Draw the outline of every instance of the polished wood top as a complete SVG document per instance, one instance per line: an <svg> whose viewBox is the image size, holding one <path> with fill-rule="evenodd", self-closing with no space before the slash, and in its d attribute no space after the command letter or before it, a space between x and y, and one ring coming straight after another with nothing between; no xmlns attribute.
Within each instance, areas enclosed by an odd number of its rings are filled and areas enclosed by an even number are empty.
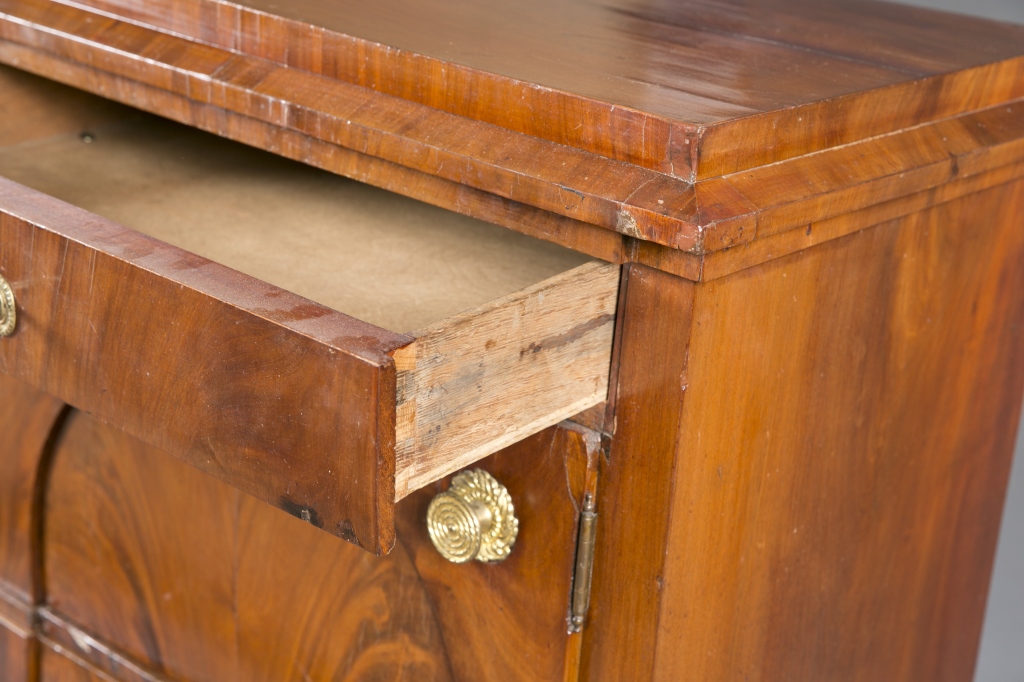
<svg viewBox="0 0 1024 682"><path fill-rule="evenodd" d="M239 50L493 124L634 163L686 179L716 176L1024 96L1024 59L985 72L980 84L940 76L1024 55L1024 27L868 0L696 0L641 2L634 0L553 0L424 2L420 0L357 1L280 0L160 0L143 4L125 0L85 0L88 4Z"/></svg>
<svg viewBox="0 0 1024 682"><path fill-rule="evenodd" d="M859 0L699 0L640 2L633 0L552 0L423 2L415 0L376 2L305 0L240 0L238 4L269 16L277 16L357 38L369 50L371 43L474 69L481 80L498 75L694 126L712 124L1010 58L1023 53L1024 28L893 4ZM376 74L377 79L396 77L409 87L435 88L452 77L447 74ZM361 79L370 84L376 76L360 72ZM381 63L397 63L394 58L383 58Z"/></svg>
<svg viewBox="0 0 1024 682"><path fill-rule="evenodd" d="M648 5L561 0L512 3L302 0L274 5L269 1L135 0L0 0L0 61L325 169L568 246L603 260L642 263L697 280L806 247L826 233L818 224L898 200L905 204L878 208L888 216L934 199L935 190L966 179L989 187L1024 174L1024 27L863 0L692 0ZM727 253L708 269L708 254Z"/></svg>

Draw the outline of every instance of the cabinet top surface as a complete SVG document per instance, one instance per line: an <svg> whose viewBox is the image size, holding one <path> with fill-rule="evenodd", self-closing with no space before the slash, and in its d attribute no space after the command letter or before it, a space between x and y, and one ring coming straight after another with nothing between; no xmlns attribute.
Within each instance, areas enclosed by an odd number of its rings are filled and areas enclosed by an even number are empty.
<svg viewBox="0 0 1024 682"><path fill-rule="evenodd" d="M523 0L513 3L494 0L237 0L0 0L0 60L69 83L218 132L230 128L202 107L227 111L242 140L443 206L512 227L546 221L546 237L606 260L643 259L687 277L700 277L702 256L931 188L1016 163L1024 156L1024 27L870 0ZM629 247L587 230L592 226L690 255L624 255ZM254 121L274 127L272 133L255 133ZM382 162L368 172L368 157Z"/></svg>
<svg viewBox="0 0 1024 682"><path fill-rule="evenodd" d="M636 0L520 0L514 3L491 0L455 0L443 2L388 0L377 2L306 0L241 0L238 5L435 60L579 96L600 103L628 108L677 123L702 127L1008 59L1024 53L1024 27L894 4L859 0L696 0L643 2ZM438 87L452 76L440 70L386 73L386 78L418 81L418 88ZM585 125L586 108L575 113ZM489 93L466 91L466 98Z"/></svg>
<svg viewBox="0 0 1024 682"><path fill-rule="evenodd" d="M869 0L534 0L359 1L355 0L153 0L85 0L78 2L142 24L454 114L691 181L728 174L1024 97L1024 26ZM2 5L31 5L35 0L3 0Z"/></svg>

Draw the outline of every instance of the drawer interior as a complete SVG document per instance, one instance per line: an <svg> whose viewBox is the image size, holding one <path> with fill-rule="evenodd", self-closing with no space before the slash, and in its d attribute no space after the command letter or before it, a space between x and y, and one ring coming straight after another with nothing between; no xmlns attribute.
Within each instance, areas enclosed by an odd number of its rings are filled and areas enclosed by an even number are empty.
<svg viewBox="0 0 1024 682"><path fill-rule="evenodd" d="M113 105L42 97L46 92L21 93L31 87L59 92L62 88L25 76L20 89L5 88L0 135L0 175L344 313L392 331L411 332L572 269L590 260L576 252L348 179L161 118ZM41 117L62 119L33 134L18 132ZM103 106L104 117L94 113Z"/></svg>
<svg viewBox="0 0 1024 682"><path fill-rule="evenodd" d="M394 424L394 500L606 399L620 269L564 248L432 206L0 66L0 175L23 185L390 332L406 334L414 341L390 353L395 366Z"/></svg>

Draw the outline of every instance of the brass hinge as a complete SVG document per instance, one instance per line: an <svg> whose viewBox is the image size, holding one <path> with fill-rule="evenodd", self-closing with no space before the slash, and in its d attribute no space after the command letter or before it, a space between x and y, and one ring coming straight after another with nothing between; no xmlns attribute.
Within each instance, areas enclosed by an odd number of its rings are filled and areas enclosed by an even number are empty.
<svg viewBox="0 0 1024 682"><path fill-rule="evenodd" d="M570 613L569 632L576 633L582 631L589 605L596 536L597 516L593 494L588 492L584 497L584 504L580 519Z"/></svg>

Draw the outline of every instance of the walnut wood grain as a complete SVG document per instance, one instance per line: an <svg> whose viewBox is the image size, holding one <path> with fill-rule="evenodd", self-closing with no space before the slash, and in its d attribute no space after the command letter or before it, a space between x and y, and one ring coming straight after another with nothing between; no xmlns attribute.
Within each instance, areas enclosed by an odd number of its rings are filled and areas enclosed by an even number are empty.
<svg viewBox="0 0 1024 682"><path fill-rule="evenodd" d="M945 204L701 286L696 292L684 402L661 596L661 612L687 615L659 620L656 679L674 679L673 671L688 670L698 679L969 680L972 676L1024 384L1024 351L1018 331L1024 312L1024 239L1024 184L1017 182Z"/></svg>
<svg viewBox="0 0 1024 682"><path fill-rule="evenodd" d="M0 375L0 431L3 435L3 445L0 451L0 594L7 593L28 605L43 596L37 580L38 560L37 536L40 522L37 505L43 487L48 450L52 446L64 407L61 401L11 377Z"/></svg>
<svg viewBox="0 0 1024 682"><path fill-rule="evenodd" d="M801 250L874 226L995 187L1016 181L1024 177L1024 161L956 180L928 190L809 224L802 229L792 229L724 250L706 255L702 264L701 281L710 281L773 259L789 255Z"/></svg>
<svg viewBox="0 0 1024 682"><path fill-rule="evenodd" d="M19 590L6 583L0 583L0 624L22 636L29 636L33 629L33 619L36 605Z"/></svg>
<svg viewBox="0 0 1024 682"><path fill-rule="evenodd" d="M625 309L619 352L614 435L608 461L602 462L598 502L601 518L598 529L589 624L584 634L581 680L647 680L654 673L654 649L660 617L659 596L662 586L662 569L659 557L663 556L671 511L671 485L679 436L677 430L684 398L693 399L686 391L687 361L694 284L642 266L632 265L626 272L622 305Z"/></svg>
<svg viewBox="0 0 1024 682"><path fill-rule="evenodd" d="M160 679L200 681L323 679L525 680L575 678L567 619L574 561L577 519L584 492L594 489L599 441L597 434L575 426L550 428L482 462L511 492L522 527L513 555L502 564L454 566L443 560L430 543L424 523L426 506L443 483L417 492L399 506L399 544L388 558L375 558L267 506L90 417L75 412L57 452L47 501L46 564L49 606L43 613L43 634L119 680L131 682L109 662L119 656Z"/></svg>
<svg viewBox="0 0 1024 682"><path fill-rule="evenodd" d="M258 43L282 28L265 14L253 53L214 47L72 7L38 0L7 0L0 22L0 37L30 49L27 60L9 53L4 59L55 78L68 68L66 62L85 64L101 80L114 78L118 85L97 90L145 108L180 117L194 106L209 106L272 126L276 140L263 140L262 146L282 148L281 137L296 133L578 221L567 225L575 242L594 243L585 223L694 254L713 251L882 200L927 189L956 175L962 155L973 165L1009 163L1024 156L1018 137L995 157L978 156L958 144L970 122L954 123L954 141L942 149L951 128L943 120L988 108L999 112L1003 103L1022 97L1024 58L1009 58L1015 30L979 23L973 30L990 32L998 49L959 54L964 68L920 78L921 73L865 66L859 60L842 57L843 69L817 84L814 72L824 64L811 60L800 71L802 92L769 66L767 76L793 90L793 98L774 93L760 115L724 120L690 130L683 146L705 159L701 172L681 178L517 132L383 93L387 88L369 88L273 60ZM699 29L693 36L719 55L715 40L735 41L722 53L790 69L793 61L807 55L802 46L784 59L763 41ZM771 206L746 198L735 185L747 171L755 172L747 187L770 187ZM812 178L819 195L795 200L776 186L805 193L801 178ZM836 84L853 90L842 97L821 94ZM660 29L622 9L623 21L639 21L657 34ZM223 15L215 11L202 15L217 25ZM679 103L676 115L684 117L694 109ZM923 137L913 129L921 123L929 125ZM408 75L399 68L392 76L399 81ZM1021 119L1013 111L1003 114L1013 122ZM687 32L674 19L665 25ZM232 9L237 28L246 24ZM817 92L824 100L808 99L807 92ZM76 81L89 87L95 76ZM903 22L921 18L909 11ZM889 156L892 162L864 161ZM646 110L644 122L658 119ZM934 38L948 28L935 28Z"/></svg>
<svg viewBox="0 0 1024 682"><path fill-rule="evenodd" d="M180 38L42 0L0 2L0 38L46 51L62 59L87 62L115 75L347 148L579 220L637 237L669 231L662 238L685 245L695 240L695 226L681 232L670 229L680 223L676 213L688 213L693 188L685 181L635 166L453 115L405 100L229 51L193 43ZM131 103L146 108L144 98Z"/></svg>
<svg viewBox="0 0 1024 682"><path fill-rule="evenodd" d="M623 235L418 171L253 119L192 101L184 97L50 56L40 51L0 40L0 60L58 81L101 94L115 100L141 106L177 121L320 168L463 214L473 216L543 240L553 242L608 262L623 263L628 238ZM692 255L674 251L673 265L681 275L694 279L699 273L699 264ZM52 88L52 82L36 77L35 96L42 89ZM18 71L0 65L0 75Z"/></svg>
<svg viewBox="0 0 1024 682"><path fill-rule="evenodd" d="M35 640L29 634L16 631L5 627L6 623L0 619L0 669L3 673L3 679L13 682L35 682L35 678L33 665L35 657Z"/></svg>
<svg viewBox="0 0 1024 682"><path fill-rule="evenodd" d="M393 508L394 366L387 352L412 341L323 307L0 179L0 272L12 285L20 307L18 331L0 345L0 369L147 440L275 506L309 514L323 528L375 552L387 552L393 544Z"/></svg>
<svg viewBox="0 0 1024 682"><path fill-rule="evenodd" d="M74 134L0 150L0 173L176 245L193 254L232 266L264 283L283 287L328 306L398 331L424 325L402 351L398 430L399 456L392 468L397 498L606 398L618 272L617 266L591 262L575 253L454 216L254 150L138 114L129 121L94 130L87 146ZM324 455L321 474L330 478L334 460ZM44 100L52 88L41 83L35 94ZM59 107L64 100L51 96L50 106ZM4 121L3 127L18 128L19 121ZM301 411L305 405L280 406Z"/></svg>
<svg viewBox="0 0 1024 682"><path fill-rule="evenodd" d="M565 423L524 440L493 455L480 464L510 491L520 525L519 537L509 559L494 566L476 562L455 566L444 560L431 544L424 528L427 508L433 496L448 486L445 480L413 493L398 509L399 538L410 554L432 600L455 678L459 680L530 682L537 680L578 680L578 657L579 635L567 635L578 522L585 493L595 491L600 443L598 433Z"/></svg>
<svg viewBox="0 0 1024 682"><path fill-rule="evenodd" d="M951 115L994 94L999 100L1020 89L1020 59L993 68L984 66L1021 56L1024 29L982 20L872 2L766 2L692 0L656 4L528 1L513 6L492 2L427 5L410 1L375 7L355 2L331 3L303 0L284 4L263 0L229 3L218 0L160 0L142 5L124 0L89 0L84 4L208 43L383 92L463 116L677 175L711 177L731 165L766 163ZM766 130L778 142L763 145ZM580 111L586 111L587 125L580 125Z"/></svg>
<svg viewBox="0 0 1024 682"><path fill-rule="evenodd" d="M44 606L39 611L39 626L42 655L41 665L45 672L49 654L58 653L76 663L79 667L104 680L115 680L119 682L168 682L166 677L159 675L132 661L120 652L94 637L77 625L60 616Z"/></svg>
<svg viewBox="0 0 1024 682"><path fill-rule="evenodd" d="M23 591L0 579L0 678L14 682L35 682L38 665L38 641L35 631L35 618L36 608L31 596L27 596Z"/></svg>
<svg viewBox="0 0 1024 682"><path fill-rule="evenodd" d="M1024 315L1024 231L1019 230L1024 188L1019 181L965 196L707 283L693 285L631 265L627 279L616 432L602 479L601 503L622 515L600 529L591 630L584 643L584 679L676 679L681 669L697 679L970 680L973 670L1024 382L1024 357L1016 329Z"/></svg>
<svg viewBox="0 0 1024 682"><path fill-rule="evenodd" d="M41 649L40 671L39 678L40 682L163 682L151 677L113 677L94 667L84 660L58 645L53 643L47 643Z"/></svg>
<svg viewBox="0 0 1024 682"><path fill-rule="evenodd" d="M49 605L58 617L44 620L44 634L67 645L62 618L155 674L176 680L242 681L340 678L378 680L408 677L425 680L451 679L429 599L402 546L383 560L320 532L313 525L277 511L90 417L76 412L56 453L47 503L46 564ZM106 655L99 651L93 663L102 669Z"/></svg>

